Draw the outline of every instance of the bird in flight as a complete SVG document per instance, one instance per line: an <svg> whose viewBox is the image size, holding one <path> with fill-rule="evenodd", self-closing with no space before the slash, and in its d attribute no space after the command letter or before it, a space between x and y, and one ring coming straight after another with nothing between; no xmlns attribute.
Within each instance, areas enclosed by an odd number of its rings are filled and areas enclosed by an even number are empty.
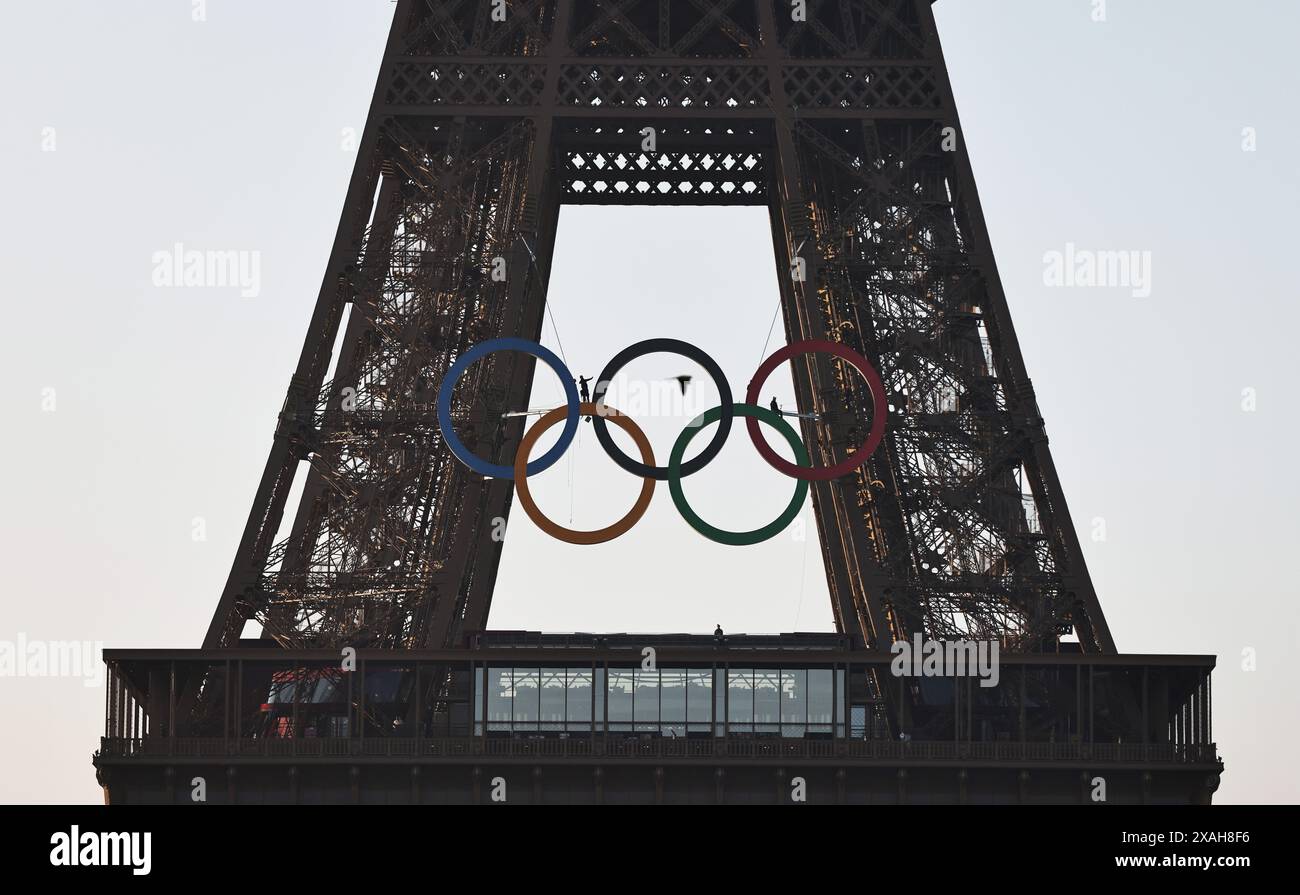
<svg viewBox="0 0 1300 895"><path fill-rule="evenodd" d="M692 376L688 374L684 374L671 378L678 382L682 394L685 395L687 387L692 380Z"/></svg>

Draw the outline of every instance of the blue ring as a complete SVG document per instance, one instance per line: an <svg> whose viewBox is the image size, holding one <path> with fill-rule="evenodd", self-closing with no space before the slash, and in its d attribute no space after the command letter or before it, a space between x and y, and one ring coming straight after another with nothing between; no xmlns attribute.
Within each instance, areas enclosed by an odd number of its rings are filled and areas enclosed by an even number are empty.
<svg viewBox="0 0 1300 895"><path fill-rule="evenodd" d="M535 342L518 338L499 338L480 343L459 357L448 370L440 388L437 406L439 425L444 441L455 456L470 469L486 477L514 480L513 466L489 463L472 453L463 443L455 431L451 417L451 403L455 385L470 365L486 355L501 351L516 351L530 355L545 362L560 378L565 390L568 411L564 427L556 444L540 458L527 464L527 475L533 476L547 469L559 460L576 436L580 417L580 399L572 375L563 362L554 353Z"/></svg>

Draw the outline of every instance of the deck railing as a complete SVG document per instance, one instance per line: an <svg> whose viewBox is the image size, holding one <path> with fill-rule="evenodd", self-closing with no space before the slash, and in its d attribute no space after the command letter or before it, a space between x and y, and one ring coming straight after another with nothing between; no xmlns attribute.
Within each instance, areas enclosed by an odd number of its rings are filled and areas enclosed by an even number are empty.
<svg viewBox="0 0 1300 895"><path fill-rule="evenodd" d="M1063 743L1059 742L899 742L880 740L837 740L765 738L626 738L617 736L560 738L345 738L276 738L240 739L147 737L139 738L102 738L99 757L111 759L202 759L295 758L326 761L362 757L425 760L472 758L495 759L671 759L783 761L875 761L884 763L943 762L1038 762L1212 764L1217 761L1216 744Z"/></svg>

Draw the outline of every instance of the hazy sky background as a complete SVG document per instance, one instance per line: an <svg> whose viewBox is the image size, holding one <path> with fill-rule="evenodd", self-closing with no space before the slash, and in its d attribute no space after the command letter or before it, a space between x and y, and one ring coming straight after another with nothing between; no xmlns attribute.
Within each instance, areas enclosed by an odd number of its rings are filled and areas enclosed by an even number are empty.
<svg viewBox="0 0 1300 895"><path fill-rule="evenodd" d="M89 640L115 647L199 646L235 552L323 272L352 164L343 129L362 128L393 6L386 0L208 0L206 23L192 22L189 0L6 4L0 49L5 114L0 122L0 237L5 265L0 458L7 473L0 519L0 640ZM1064 487L1107 618L1122 652L1215 653L1214 730L1227 766L1218 801L1300 801L1292 749L1300 734L1293 673L1300 585L1285 565L1296 546L1296 355L1297 67L1293 45L1300 7L1284 0L1109 0L1107 22L1092 22L1092 0L940 0L936 11L997 259ZM552 310L573 372L593 375L623 346L654 335L691 339L714 354L739 393L759 362L777 298L766 213L760 209L568 209L563 210L551 286ZM831 618L809 505L807 541L784 535L758 548L726 548L703 541L676 514L662 485L647 518L620 542L580 550L546 539L518 512L512 517L491 622L497 628L748 632L830 629ZM103 689L68 679L0 678L0 801L99 801L89 758L102 728ZM761 463L739 427L718 461L686 483L698 511L721 526L756 527L780 512L792 483ZM586 528L605 525L632 503L638 483L612 466L585 425L575 450L536 482L537 498L556 520ZM180 242L191 248L260 252L261 292L152 286L153 253ZM1153 293L1045 287L1043 255L1066 248L1151 251ZM628 371L650 381L693 369L676 357L650 356ZM687 415L645 423L661 459ZM532 406L556 404L554 378L539 370ZM1242 151L1244 127L1256 128L1257 152ZM1258 670L1241 670L1245 648L1257 651ZM1256 410L1243 410L1243 389L1255 389ZM788 375L764 393L788 394Z"/></svg>

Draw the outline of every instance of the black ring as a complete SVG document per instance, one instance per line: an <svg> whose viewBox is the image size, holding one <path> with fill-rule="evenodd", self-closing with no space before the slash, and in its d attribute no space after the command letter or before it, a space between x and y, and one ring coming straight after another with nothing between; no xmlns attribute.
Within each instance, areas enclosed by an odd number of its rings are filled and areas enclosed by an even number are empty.
<svg viewBox="0 0 1300 895"><path fill-rule="evenodd" d="M648 354L661 353L677 354L695 361L703 367L718 388L722 412L715 435L699 455L681 466L680 476L685 477L699 471L718 455L728 437L734 415L732 397L728 381L718 364L702 350L689 343L674 339L661 338L642 341L625 349L609 362L598 378L592 398L597 405L603 405L603 399L614 375L631 361ZM635 475L666 482L669 475L668 467L648 466L629 457L614 443L604 419L598 414L593 417L595 433L606 453L623 469Z"/></svg>

